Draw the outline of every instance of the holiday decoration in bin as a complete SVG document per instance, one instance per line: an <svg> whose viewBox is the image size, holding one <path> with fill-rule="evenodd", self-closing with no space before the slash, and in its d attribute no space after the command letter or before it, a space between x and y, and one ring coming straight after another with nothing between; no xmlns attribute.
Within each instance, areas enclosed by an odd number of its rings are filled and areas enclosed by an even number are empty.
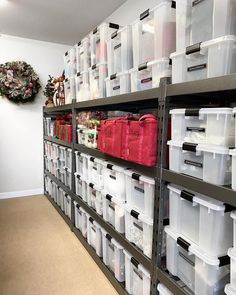
<svg viewBox="0 0 236 295"><path fill-rule="evenodd" d="M15 103L23 103L32 102L35 98L36 95L41 87L40 82L38 76L30 65L23 61L14 61L12 62L8 62L4 64L0 64L0 95L5 96L11 101Z"/></svg>

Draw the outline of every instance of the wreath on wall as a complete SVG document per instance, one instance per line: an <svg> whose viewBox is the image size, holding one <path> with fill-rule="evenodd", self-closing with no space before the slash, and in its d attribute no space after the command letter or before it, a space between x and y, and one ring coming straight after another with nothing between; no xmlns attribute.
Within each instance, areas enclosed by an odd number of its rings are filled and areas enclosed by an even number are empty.
<svg viewBox="0 0 236 295"><path fill-rule="evenodd" d="M5 96L11 101L15 103L25 103L33 101L41 86L38 75L34 71L30 65L23 61L15 61L13 62L8 62L4 64L0 64L0 95Z"/></svg>

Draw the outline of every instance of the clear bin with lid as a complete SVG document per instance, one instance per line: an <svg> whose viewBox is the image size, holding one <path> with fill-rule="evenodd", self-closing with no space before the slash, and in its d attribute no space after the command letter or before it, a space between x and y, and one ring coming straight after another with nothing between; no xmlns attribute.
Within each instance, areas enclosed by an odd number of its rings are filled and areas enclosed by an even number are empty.
<svg viewBox="0 0 236 295"><path fill-rule="evenodd" d="M64 84L65 101L65 104L71 104L73 99L76 99L75 86L75 79L74 77L70 77L70 78L65 79Z"/></svg>
<svg viewBox="0 0 236 295"><path fill-rule="evenodd" d="M125 287L128 293L134 295L134 294L145 295L150 295L150 291L151 277L149 272L145 269L143 265L138 262L134 257L132 257L130 253L125 250L124 249L125 259Z"/></svg>
<svg viewBox="0 0 236 295"><path fill-rule="evenodd" d="M80 175L84 177L86 180L88 177L88 162L89 156L87 154L81 153L77 151L75 152L76 160L76 172Z"/></svg>
<svg viewBox="0 0 236 295"><path fill-rule="evenodd" d="M172 64L172 83L179 83L198 80L215 77L227 75L236 72L236 59L234 58L236 53L236 36L225 36L205 42L192 45L186 48L186 50L177 52L171 54Z"/></svg>
<svg viewBox="0 0 236 295"><path fill-rule="evenodd" d="M124 205L125 205L124 201L122 202L121 200L114 197L109 194L108 194L103 191L102 193L103 203L102 207L103 211L103 219L114 227L119 233L124 234L125 232L125 210Z"/></svg>
<svg viewBox="0 0 236 295"><path fill-rule="evenodd" d="M101 229L102 233L102 239L103 257L103 261L106 266L110 269L116 278L119 282L124 282L125 278L125 257L123 252L124 248L114 239L103 229Z"/></svg>
<svg viewBox="0 0 236 295"><path fill-rule="evenodd" d="M112 23L102 23L102 24L95 28L90 34L90 38L91 58L91 63L92 67L95 64L102 63L106 63L107 61L107 42L110 38L111 34L118 30L120 27L119 25Z"/></svg>
<svg viewBox="0 0 236 295"><path fill-rule="evenodd" d="M75 175L75 181L76 191L76 195L79 196L87 203L88 199L87 190L87 183L85 178L78 173L73 174Z"/></svg>
<svg viewBox="0 0 236 295"><path fill-rule="evenodd" d="M78 203L74 201L75 219L75 227L80 230L80 231L86 239L87 235L87 217L86 212Z"/></svg>
<svg viewBox="0 0 236 295"><path fill-rule="evenodd" d="M131 88L131 92L133 92L145 90L159 87L161 77L162 78L167 77L171 77L171 69L170 60L168 59L163 59L159 60L151 61L150 62L139 65L140 66L129 71L130 72Z"/></svg>
<svg viewBox="0 0 236 295"><path fill-rule="evenodd" d="M229 149L224 147L213 146L193 143L168 141L170 142L166 143L169 145L169 166L170 170L192 176L203 180L204 181L218 185L229 185L231 182L231 159L229 153Z"/></svg>
<svg viewBox="0 0 236 295"><path fill-rule="evenodd" d="M231 284L227 284L225 287L224 291L226 295L235 295L236 294L236 290L234 290L231 286Z"/></svg>
<svg viewBox="0 0 236 295"><path fill-rule="evenodd" d="M236 35L236 2L233 0L206 0L202 1L196 0L176 0L176 15L177 37L176 39L177 43L177 50L180 50L187 46L200 42L208 41L209 40L227 35Z"/></svg>
<svg viewBox="0 0 236 295"><path fill-rule="evenodd" d="M128 71L126 72L121 72L117 74L114 74L110 76L105 79L106 89L106 95L107 97L124 94L130 92L130 75Z"/></svg>
<svg viewBox="0 0 236 295"><path fill-rule="evenodd" d="M100 215L102 215L102 196L101 189L99 186L95 185L92 183L88 183L87 186L87 201L89 206L96 210L96 212Z"/></svg>
<svg viewBox="0 0 236 295"><path fill-rule="evenodd" d="M90 100L90 93L89 76L89 72L87 71L85 72L78 72L75 78L76 90L76 101L79 102Z"/></svg>
<svg viewBox="0 0 236 295"><path fill-rule="evenodd" d="M86 37L83 39L75 45L76 51L76 61L77 67L76 65L77 73L87 71L91 65L90 48L90 44L89 37Z"/></svg>
<svg viewBox="0 0 236 295"><path fill-rule="evenodd" d="M118 30L111 34L110 38L108 40L108 74L109 76L117 73L124 72L132 68L133 64L132 37L132 27L129 25Z"/></svg>
<svg viewBox="0 0 236 295"><path fill-rule="evenodd" d="M174 109L170 111L171 119L171 139L175 141L181 141L197 143L201 143L209 145L213 145L229 147L234 145L235 139L235 130L234 117L233 113L232 108L202 108L198 109Z"/></svg>
<svg viewBox="0 0 236 295"><path fill-rule="evenodd" d="M229 150L229 154L232 158L232 179L231 177L232 189L235 190L236 190L236 149L232 149L234 150Z"/></svg>
<svg viewBox="0 0 236 295"><path fill-rule="evenodd" d="M171 228L185 237L189 240L197 245L209 255L217 256L226 254L229 247L232 247L233 241L233 237L232 233L233 223L230 214L231 208L221 202L175 185L168 185L169 193L169 216Z"/></svg>
<svg viewBox="0 0 236 295"><path fill-rule="evenodd" d="M126 182L126 198L127 204L136 210L151 218L153 218L154 205L155 185L155 180L152 178L142 175L141 175L134 171L129 169L128 169L123 172L125 172Z"/></svg>
<svg viewBox="0 0 236 295"><path fill-rule="evenodd" d="M72 207L71 201L71 197L69 195L65 194L65 198L64 201L66 201L66 204L64 204L65 206L65 213L69 218L70 220L71 218L71 205Z"/></svg>
<svg viewBox="0 0 236 295"><path fill-rule="evenodd" d="M65 173L65 184L71 191L72 187L72 174L71 170L65 167L64 169Z"/></svg>
<svg viewBox="0 0 236 295"><path fill-rule="evenodd" d="M103 187L103 160L97 158L91 157L88 160L88 182L92 182L93 183L101 188Z"/></svg>
<svg viewBox="0 0 236 295"><path fill-rule="evenodd" d="M71 47L64 55L64 61L65 77L68 78L69 78L75 75L76 71L76 60L75 47Z"/></svg>
<svg viewBox="0 0 236 295"><path fill-rule="evenodd" d="M230 248L228 251L228 255L230 258L230 284L231 290L234 290L234 295L236 292L236 249L234 248Z"/></svg>
<svg viewBox="0 0 236 295"><path fill-rule="evenodd" d="M170 54L175 51L176 45L176 18L174 1L166 0L162 0L155 8L147 10L140 14L139 19L132 24L133 49L133 53L134 67L137 68L140 64L157 59L165 58L169 58Z"/></svg>
<svg viewBox="0 0 236 295"><path fill-rule="evenodd" d="M143 251L144 254L150 258L151 258L152 251L152 247L153 225L153 219L136 211L131 207L127 205L125 205L125 236L130 242L134 244Z"/></svg>
<svg viewBox="0 0 236 295"><path fill-rule="evenodd" d="M226 255L220 257L208 255L201 249L184 238L174 231L169 226L164 229L167 235L166 248L166 259L168 271L174 276L179 277L184 284L196 295L208 295L223 294L225 284L229 282L229 257Z"/></svg>
<svg viewBox="0 0 236 295"><path fill-rule="evenodd" d="M90 99L94 100L92 99L104 98L106 95L105 80L107 76L107 64L103 63L104 64L96 64L92 66L89 70L89 74L90 92Z"/></svg>
<svg viewBox="0 0 236 295"><path fill-rule="evenodd" d="M102 257L102 237L101 228L99 224L95 221L94 221L92 217L90 217L87 213L87 241L90 246L92 246L96 253L99 257Z"/></svg>

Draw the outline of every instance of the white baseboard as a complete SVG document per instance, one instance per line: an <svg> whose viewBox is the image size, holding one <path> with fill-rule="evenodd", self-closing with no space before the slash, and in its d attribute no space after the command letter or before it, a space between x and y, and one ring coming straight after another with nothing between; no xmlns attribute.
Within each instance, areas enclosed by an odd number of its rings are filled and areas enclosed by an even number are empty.
<svg viewBox="0 0 236 295"><path fill-rule="evenodd" d="M43 193L43 189L41 188L37 189L31 190L20 191L10 192L3 193L0 193L0 199L4 199L15 198L29 196L42 195Z"/></svg>

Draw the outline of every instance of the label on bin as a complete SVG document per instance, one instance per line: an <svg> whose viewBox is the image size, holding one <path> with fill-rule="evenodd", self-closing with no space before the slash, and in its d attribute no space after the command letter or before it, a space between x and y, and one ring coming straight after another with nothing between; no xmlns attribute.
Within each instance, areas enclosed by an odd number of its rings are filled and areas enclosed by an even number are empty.
<svg viewBox="0 0 236 295"><path fill-rule="evenodd" d="M150 77L148 78L142 79L141 81L142 85L143 83L147 83L151 81L152 81L152 77Z"/></svg>
<svg viewBox="0 0 236 295"><path fill-rule="evenodd" d="M203 69L207 68L207 64L205 63L206 64L202 64L194 66L188 67L187 71L190 72Z"/></svg>
<svg viewBox="0 0 236 295"><path fill-rule="evenodd" d="M139 271L134 268L133 269L134 272L142 281L143 279L141 272L140 274Z"/></svg>
<svg viewBox="0 0 236 295"><path fill-rule="evenodd" d="M143 228L138 224L134 222L133 221L133 225L141 231L143 231Z"/></svg>
<svg viewBox="0 0 236 295"><path fill-rule="evenodd" d="M113 90L117 90L120 89L120 85L113 87Z"/></svg>
<svg viewBox="0 0 236 295"><path fill-rule="evenodd" d="M201 168L203 167L203 164L198 162L188 160L184 160L184 163L188 165L190 165Z"/></svg>
<svg viewBox="0 0 236 295"><path fill-rule="evenodd" d="M121 43L117 44L115 47L114 45L114 50L115 50L121 47Z"/></svg>
<svg viewBox="0 0 236 295"><path fill-rule="evenodd" d="M144 195L144 189L143 189L139 187L136 186L133 188L139 192L143 193Z"/></svg>
<svg viewBox="0 0 236 295"><path fill-rule="evenodd" d="M116 180L116 177L112 175L109 175L110 178Z"/></svg>
<svg viewBox="0 0 236 295"><path fill-rule="evenodd" d="M187 131L200 132L205 132L205 128L199 127L187 127L186 129Z"/></svg>

